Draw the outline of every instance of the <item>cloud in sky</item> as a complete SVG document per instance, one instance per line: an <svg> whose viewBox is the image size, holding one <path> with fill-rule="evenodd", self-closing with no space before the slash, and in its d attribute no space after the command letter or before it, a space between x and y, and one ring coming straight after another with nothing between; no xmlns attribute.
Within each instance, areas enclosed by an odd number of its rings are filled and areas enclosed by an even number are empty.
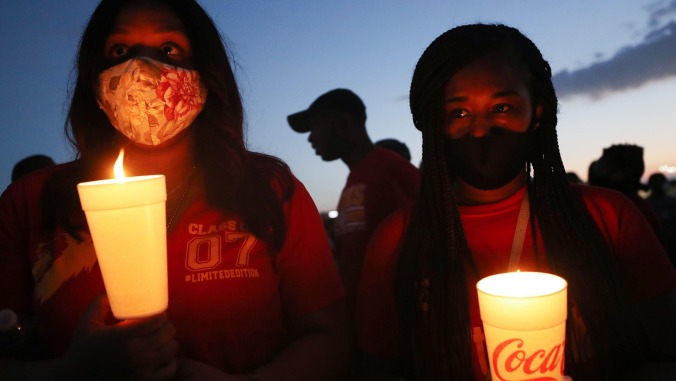
<svg viewBox="0 0 676 381"><path fill-rule="evenodd" d="M610 59L597 62L589 66L572 71L564 70L554 75L553 80L559 97L563 98L576 95L587 95L593 98L598 98L610 93L639 87L647 83L672 77L676 77L676 21L664 22L676 14L676 0L671 0L650 9L649 29L641 43L621 49Z"/></svg>
<svg viewBox="0 0 676 381"><path fill-rule="evenodd" d="M675 13L676 15L676 0L667 0L654 4L648 8L649 12L649 19L648 24L649 28L655 28L664 23L664 20L670 20Z"/></svg>

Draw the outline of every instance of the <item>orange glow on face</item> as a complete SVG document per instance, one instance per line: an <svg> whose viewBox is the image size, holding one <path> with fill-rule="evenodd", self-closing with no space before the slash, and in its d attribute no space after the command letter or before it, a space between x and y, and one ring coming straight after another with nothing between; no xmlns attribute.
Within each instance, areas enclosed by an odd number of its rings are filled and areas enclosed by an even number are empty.
<svg viewBox="0 0 676 381"><path fill-rule="evenodd" d="M114 169L115 179L119 182L124 182L125 178L126 178L123 167L124 149L121 149L118 157L114 165Z"/></svg>

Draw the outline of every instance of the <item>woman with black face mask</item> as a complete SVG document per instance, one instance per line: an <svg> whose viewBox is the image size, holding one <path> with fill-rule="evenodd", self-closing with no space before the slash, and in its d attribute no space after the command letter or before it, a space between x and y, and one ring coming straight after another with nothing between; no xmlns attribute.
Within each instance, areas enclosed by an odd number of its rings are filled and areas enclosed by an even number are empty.
<svg viewBox="0 0 676 381"><path fill-rule="evenodd" d="M424 52L415 69L410 90L410 104L414 123L423 136L422 186L419 200L412 209L399 212L383 223L371 241L362 273L358 309L359 341L364 379L451 380L486 380L490 370L478 307L476 282L483 277L509 271L542 271L556 274L568 280L568 315L566 333L565 373L577 380L651 379L648 374L674 372L675 315L676 275L656 237L633 204L621 194L605 189L569 185L557 145L557 100L551 79L551 69L535 45L516 29L505 26L477 24L457 27L439 36Z"/></svg>

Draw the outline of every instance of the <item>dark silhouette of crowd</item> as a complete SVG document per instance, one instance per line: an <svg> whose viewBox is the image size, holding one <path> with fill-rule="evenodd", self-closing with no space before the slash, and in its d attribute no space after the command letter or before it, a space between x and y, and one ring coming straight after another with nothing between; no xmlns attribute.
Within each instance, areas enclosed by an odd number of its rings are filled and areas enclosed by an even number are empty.
<svg viewBox="0 0 676 381"><path fill-rule="evenodd" d="M657 213L662 225L664 236L664 242L672 262L676 268L676 181L669 181L663 173L652 173L648 180L647 187L649 191L647 199Z"/></svg>
<svg viewBox="0 0 676 381"><path fill-rule="evenodd" d="M588 185L604 187L616 190L622 193L632 201L641 212L653 231L667 251L672 262L676 266L674 258L674 240L676 240L676 231L673 226L674 215L672 197L667 194L668 184L666 176L660 173L652 174L649 179L647 184L642 183L642 179L645 169L643 147L633 144L615 144L603 149L601 157L589 164Z"/></svg>
<svg viewBox="0 0 676 381"><path fill-rule="evenodd" d="M584 184L612 189L621 193L632 201L638 209L666 250L672 263L676 268L676 178L670 180L665 173L659 172L651 173L647 180L642 180L645 173L644 148L635 144L613 144L602 149L602 155L589 164L586 183L574 172L568 172L566 175L571 184Z"/></svg>
<svg viewBox="0 0 676 381"><path fill-rule="evenodd" d="M645 168L643 157L643 148L633 144L617 144L603 149L603 153L601 157L590 164L588 178L588 183L592 185L610 188L620 191L634 202L644 215L653 228L656 234L661 235L661 230L657 215L652 207L639 195L639 191L645 189L641 181Z"/></svg>

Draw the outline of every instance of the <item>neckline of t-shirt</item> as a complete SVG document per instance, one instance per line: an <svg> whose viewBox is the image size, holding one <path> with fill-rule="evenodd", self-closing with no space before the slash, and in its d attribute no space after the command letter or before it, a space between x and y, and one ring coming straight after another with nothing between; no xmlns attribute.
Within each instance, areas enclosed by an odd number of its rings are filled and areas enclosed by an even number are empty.
<svg viewBox="0 0 676 381"><path fill-rule="evenodd" d="M500 213L514 209L516 210L520 208L521 202L526 190L526 186L524 186L513 194L502 200L492 203L476 205L459 205L458 208L462 215L464 216L483 215L493 213Z"/></svg>

